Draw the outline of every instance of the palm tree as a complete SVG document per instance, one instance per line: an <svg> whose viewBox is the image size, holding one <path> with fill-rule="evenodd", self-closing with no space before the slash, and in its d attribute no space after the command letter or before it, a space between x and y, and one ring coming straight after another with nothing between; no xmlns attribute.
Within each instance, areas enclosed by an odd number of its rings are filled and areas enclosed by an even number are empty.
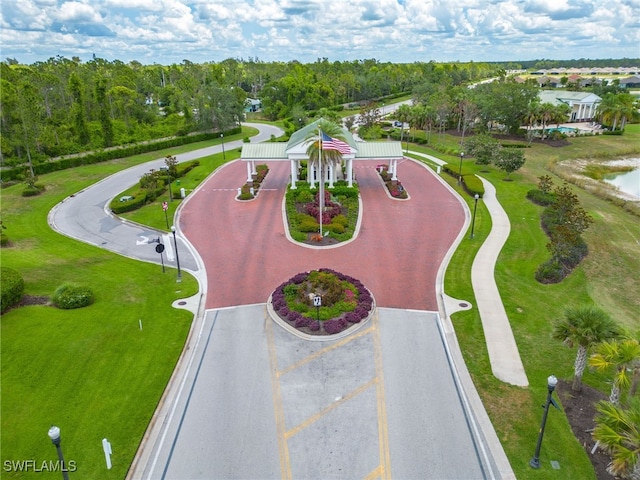
<svg viewBox="0 0 640 480"><path fill-rule="evenodd" d="M525 115L524 121L526 122L529 127L527 131L528 143L531 144L535 131L534 126L537 124L540 117L540 106L536 103L532 103L529 108Z"/></svg>
<svg viewBox="0 0 640 480"><path fill-rule="evenodd" d="M587 363L587 357L589 348L603 341L614 338L618 335L618 326L609 316L606 312L594 306L582 306L578 307L570 307L565 310L563 319L555 322L553 330L553 338L563 341L569 347L577 345L578 349L574 365L574 378L572 390L581 392L581 379Z"/></svg>
<svg viewBox="0 0 640 480"><path fill-rule="evenodd" d="M638 117L637 107L635 98L631 95L627 93L618 94L608 93L603 98L598 107L596 113L602 124L612 125L611 129L614 131L618 128L618 121L620 121L620 130L624 129L627 120L633 119Z"/></svg>
<svg viewBox="0 0 640 480"><path fill-rule="evenodd" d="M331 137L342 141L346 143L346 140L342 128L336 123L324 119L320 119L317 124L318 128L308 134L306 141L310 142L307 148L307 154L310 164L318 162L320 155L320 131ZM322 160L327 162L335 166L340 166L342 162L342 154L336 150L322 150Z"/></svg>
<svg viewBox="0 0 640 480"><path fill-rule="evenodd" d="M395 113L395 117L403 124L401 128L401 134L400 141L402 144L404 133L404 123L408 123L411 119L411 108L408 104L404 104L399 107Z"/></svg>
<svg viewBox="0 0 640 480"><path fill-rule="evenodd" d="M613 475L636 480L640 479L640 399L634 399L627 410L608 402L599 402L596 407L598 413L595 419L596 425L592 436L612 455L612 460L606 470Z"/></svg>
<svg viewBox="0 0 640 480"><path fill-rule="evenodd" d="M612 383L609 401L615 405L619 405L620 399L621 389L629 387L631 383L631 378L630 373L640 358L640 343L637 339L625 338L627 339L606 341L598 345L595 353L589 360L589 365L595 368L599 371L605 371L614 366L616 371Z"/></svg>
<svg viewBox="0 0 640 480"><path fill-rule="evenodd" d="M548 124L552 121L554 117L555 107L552 103L543 103L539 105L538 115L542 123L542 140L544 140L546 128Z"/></svg>
<svg viewBox="0 0 640 480"><path fill-rule="evenodd" d="M317 128L312 131L307 135L306 139L309 143L306 153L309 159L308 173L311 174L311 169L313 164L317 164L321 176L319 188L320 212L320 218L318 219L320 227L320 233L322 236L322 214L324 202L324 183L322 161L332 166L334 170L342 165L342 155L339 151L331 149L321 149L322 138L321 133L346 143L343 131L341 127L335 123L320 118L317 123Z"/></svg>

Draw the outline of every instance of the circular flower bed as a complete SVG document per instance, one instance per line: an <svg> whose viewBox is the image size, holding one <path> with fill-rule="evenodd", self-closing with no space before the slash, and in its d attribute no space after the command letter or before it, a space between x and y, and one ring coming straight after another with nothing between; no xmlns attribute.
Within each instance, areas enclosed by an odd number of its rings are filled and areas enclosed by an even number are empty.
<svg viewBox="0 0 640 480"><path fill-rule="evenodd" d="M274 312L283 320L293 327L304 333L312 335L334 335L359 322L368 317L373 307L374 303L372 295L360 281L354 278L332 270L323 268L309 272L299 273L276 288L272 295L271 299ZM315 307L313 299L318 296L321 298L321 307Z"/></svg>

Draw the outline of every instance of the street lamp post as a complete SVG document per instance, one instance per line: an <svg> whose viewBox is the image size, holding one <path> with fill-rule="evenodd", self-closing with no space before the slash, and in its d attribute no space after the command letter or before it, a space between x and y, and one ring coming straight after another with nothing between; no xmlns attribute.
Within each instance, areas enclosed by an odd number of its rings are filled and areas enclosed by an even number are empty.
<svg viewBox="0 0 640 480"><path fill-rule="evenodd" d="M474 237L474 232L476 213L479 196L480 195L476 193L474 196L475 203L474 206L473 216L472 221L472 225L470 238L473 239Z"/></svg>
<svg viewBox="0 0 640 480"><path fill-rule="evenodd" d="M61 447L61 443L60 430L58 426L52 426L48 431L48 435L52 442L56 447L59 460L64 480L69 480L68 473L64 459Z"/></svg>
<svg viewBox="0 0 640 480"><path fill-rule="evenodd" d="M548 376L548 393L546 402L543 406L544 410L535 452L533 457L529 463L532 468L538 469L540 466L539 456L547 418L549 407L552 403L558 410L559 408L552 396L554 390L555 390L558 380L554 375Z"/></svg>
<svg viewBox="0 0 640 480"><path fill-rule="evenodd" d="M181 282L181 273L179 257L176 235L176 230L175 226L171 225L171 230L173 234L174 245L176 256L176 260L178 272L177 277L177 282Z"/></svg>
<svg viewBox="0 0 640 480"><path fill-rule="evenodd" d="M222 142L222 146L223 160L226 161L225 151L224 142L224 135L222 132L220 135Z"/></svg>
<svg viewBox="0 0 640 480"><path fill-rule="evenodd" d="M461 174L463 157L464 157L464 152L460 152L460 161L459 168L458 185L461 185L461 178L462 178Z"/></svg>

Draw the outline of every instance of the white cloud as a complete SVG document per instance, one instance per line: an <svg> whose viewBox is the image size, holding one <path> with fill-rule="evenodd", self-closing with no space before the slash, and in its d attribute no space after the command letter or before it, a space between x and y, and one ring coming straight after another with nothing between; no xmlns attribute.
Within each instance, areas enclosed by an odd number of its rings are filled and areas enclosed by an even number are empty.
<svg viewBox="0 0 640 480"><path fill-rule="evenodd" d="M383 61L522 60L541 58L601 58L638 57L640 4L637 0L608 0L606 4L597 0L383 0L146 0L4 0L0 20L3 54L27 62L45 59L60 54L68 57L90 51L109 59L133 60L173 63L188 59L192 61L219 61L225 58L257 56L264 60L287 60L313 61L319 57L341 60L377 58Z"/></svg>
<svg viewBox="0 0 640 480"><path fill-rule="evenodd" d="M93 23L98 23L102 21L102 17L100 15L92 6L78 2L73 1L69 2L64 2L57 11L53 13L53 18L60 21L88 22Z"/></svg>

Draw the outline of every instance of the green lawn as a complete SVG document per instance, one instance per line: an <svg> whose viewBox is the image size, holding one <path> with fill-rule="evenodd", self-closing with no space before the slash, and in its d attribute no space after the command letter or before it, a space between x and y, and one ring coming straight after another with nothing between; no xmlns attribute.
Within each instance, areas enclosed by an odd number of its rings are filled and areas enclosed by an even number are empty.
<svg viewBox="0 0 640 480"><path fill-rule="evenodd" d="M640 326L637 314L640 309L640 299L637 294L640 289L640 258L637 254L637 242L640 237L640 223L639 218L606 201L576 188L582 204L596 220L585 236L591 253L567 279L557 285L541 285L534 280L534 273L539 264L548 258L547 240L540 227L539 215L542 209L525 200L526 191L536 186L537 176L548 173L554 162L571 158L603 158L605 151L610 158L640 151L640 129L634 124L624 137L573 138L571 146L562 148L535 145L526 152L527 162L522 170L513 174L511 183L504 181L505 175L491 166L488 173L479 173L496 185L498 198L508 214L511 222L511 235L500 256L496 270L496 278L530 383L529 389L508 386L496 380L491 372L480 318L476 309L455 314L453 320L465 360L518 478L594 478L592 467L581 445L576 441L564 416L553 409L550 413L541 455L541 471L535 471L527 464L533 454L542 412L540 407L546 396L546 377L552 373L562 379L572 379L575 349L569 349L551 338L551 321L562 316L565 306L593 302L604 308L621 324L637 330ZM473 299L470 275L470 266L482 240L490 230L490 218L480 200L475 228L475 239L471 240L467 236L454 256L446 274L445 291L456 298ZM584 382L608 392L607 377L586 371ZM465 169L481 169L470 160L465 160ZM549 460L558 460L561 470L551 469ZM442 175L456 189L456 179ZM472 209L473 200L463 194ZM436 156L445 157L434 152L423 150ZM563 182L555 176L556 185Z"/></svg>

